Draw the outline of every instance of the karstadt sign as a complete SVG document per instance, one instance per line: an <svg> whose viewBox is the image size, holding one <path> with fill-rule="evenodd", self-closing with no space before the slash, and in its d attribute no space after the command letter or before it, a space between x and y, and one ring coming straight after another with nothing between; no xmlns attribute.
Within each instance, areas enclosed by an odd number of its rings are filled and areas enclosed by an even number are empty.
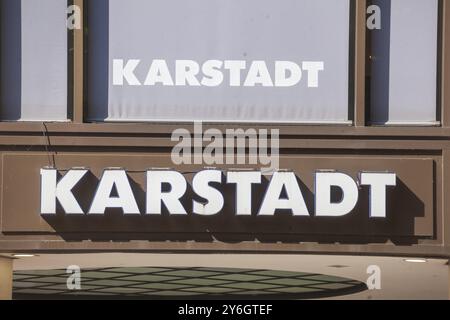
<svg viewBox="0 0 450 320"><path fill-rule="evenodd" d="M93 215L104 215L109 208L120 208L124 215L161 215L163 204L170 215L186 215L191 214L209 216L219 214L224 208L223 186L234 185L235 216L249 216L255 213L259 216L273 216L279 210L289 210L293 216L337 217L346 215L352 211L358 202L360 187L365 186L369 188L369 203L367 203L370 218L386 218L386 193L389 188L395 188L397 181L396 174L387 172L360 172L358 182L345 173L332 171L320 170L314 173L314 212L309 211L298 182L298 178L294 172L286 171L275 172L270 178L260 205L256 208L252 206L252 187L262 183L262 175L260 171L225 171L209 169L196 172L192 180L192 188L195 195L205 200L203 201L192 199L192 213L187 211L180 199L187 193L188 184L186 178L181 172L170 170L149 170L145 171L146 181L145 212L141 212L126 171L121 169L105 169L99 181L88 212L84 212L71 189L85 182L84 178L90 170L73 168L58 179L58 170L53 168L44 168L40 170L41 180L41 200L40 211L42 215L56 215L58 201L66 215L84 214ZM340 190L340 200L333 199L332 190Z"/></svg>
<svg viewBox="0 0 450 320"><path fill-rule="evenodd" d="M216 87L225 84L235 88L240 86L249 87L261 86L266 87L291 87L297 85L301 80L305 72L307 76L307 88L317 88L319 85L319 72L324 70L324 61L305 61L300 64L292 61L275 61L273 67L274 71L272 76L265 61L252 61L247 69L247 62L244 60L208 60L201 64L193 60L175 60L175 72L173 75L169 70L168 63L162 59L156 59L151 62L145 79L138 79L135 72L141 63L140 59L132 59L125 61L122 59L113 59L113 82L114 86L153 86L157 85L168 86L199 86ZM228 81L224 82L226 73Z"/></svg>

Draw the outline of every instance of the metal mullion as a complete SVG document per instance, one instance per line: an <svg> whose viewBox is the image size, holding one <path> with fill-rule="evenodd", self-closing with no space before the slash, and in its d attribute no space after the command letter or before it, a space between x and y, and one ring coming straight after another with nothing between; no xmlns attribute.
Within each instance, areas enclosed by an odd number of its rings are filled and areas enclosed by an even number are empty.
<svg viewBox="0 0 450 320"><path fill-rule="evenodd" d="M83 123L84 115L84 46L84 0L73 0L74 5L79 6L81 13L81 28L73 30L73 45L74 49L73 56L73 123Z"/></svg>

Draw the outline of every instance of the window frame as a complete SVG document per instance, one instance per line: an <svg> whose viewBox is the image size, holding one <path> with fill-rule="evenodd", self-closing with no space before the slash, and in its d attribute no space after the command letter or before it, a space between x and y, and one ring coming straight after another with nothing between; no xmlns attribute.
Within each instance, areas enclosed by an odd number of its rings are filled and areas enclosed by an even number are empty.
<svg viewBox="0 0 450 320"><path fill-rule="evenodd" d="M378 125L370 125L365 101L366 97L366 18L367 0L350 0L351 7L350 18L350 40L349 97L349 124L313 124L245 122L235 123L214 123L215 126L242 127L268 127L287 128L287 132L294 132L326 133L332 131L338 133L351 131L356 135L363 128L364 134L379 135ZM69 39L68 48L73 42L73 50L69 50L69 75L68 84L70 88L68 97L70 109L68 113L68 121L60 124L71 132L71 126L75 124L83 124L84 128L95 125L95 131L102 131L107 132L117 127L129 127L131 132L133 127L137 124L133 122L92 122L86 121L85 116L87 109L86 95L87 91L87 68L86 57L88 49L86 39L87 18L88 14L85 0L67 0L69 5L73 4L79 6L83 14L83 27L79 30L69 30ZM440 135L446 135L446 131L435 129L442 128L450 128L450 57L450 39L446 41L446 37L450 36L450 5L443 1L439 0L438 55L438 77L437 86L438 94L437 113L440 117L440 124L436 126L418 126L407 124L399 126L380 126L392 128L385 132L394 135L398 132L407 135L409 131L421 132L436 133ZM160 129L165 127L164 133L169 133L170 129L177 127L181 124L189 126L193 122L167 122L151 121L142 123L137 127L155 126ZM4 127L8 130L15 127L19 130L24 127L32 131L35 126L32 121L0 121L0 130ZM54 121L47 122L37 121L37 123L50 123Z"/></svg>

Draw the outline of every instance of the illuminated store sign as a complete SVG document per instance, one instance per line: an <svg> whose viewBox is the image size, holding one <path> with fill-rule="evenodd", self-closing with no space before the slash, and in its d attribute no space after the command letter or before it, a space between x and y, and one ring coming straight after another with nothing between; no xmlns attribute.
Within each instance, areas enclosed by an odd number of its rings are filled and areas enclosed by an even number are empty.
<svg viewBox="0 0 450 320"><path fill-rule="evenodd" d="M269 179L264 196L258 208L252 207L252 187L262 184L263 176L260 171L224 171L211 169L197 172L192 179L192 190L196 197L202 197L204 201L192 199L192 210L194 214L208 216L220 213L224 208L223 188L227 185L234 185L235 216L249 216L253 214L260 216L272 216L279 210L289 210L293 216L303 216L334 217L343 216L351 212L358 202L360 188L365 187L369 188L369 217L386 218L386 193L389 187L395 187L397 180L396 173L378 172L361 172L357 181L347 174L333 171L318 171L314 173L314 212L309 211L299 185L298 178L294 172L286 171L275 172ZM44 168L41 172L41 215L57 214L57 201L66 214L80 214L103 215L108 208L119 208L126 214L136 214L161 215L163 204L170 215L187 215L188 212L180 199L188 194L188 184L184 175L180 172L168 170L149 170L145 172L146 179L145 212L141 212L126 171L121 169L105 169L99 181L88 212L84 212L71 189L82 183L89 169L70 169L58 180L58 169ZM332 195L338 188L341 199L335 200Z"/></svg>

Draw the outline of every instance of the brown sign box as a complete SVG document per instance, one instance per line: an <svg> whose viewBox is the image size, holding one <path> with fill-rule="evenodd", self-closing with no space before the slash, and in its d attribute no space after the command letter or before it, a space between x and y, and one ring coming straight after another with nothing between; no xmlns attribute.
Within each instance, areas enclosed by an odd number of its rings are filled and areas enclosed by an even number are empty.
<svg viewBox="0 0 450 320"><path fill-rule="evenodd" d="M88 167L92 173L88 181L75 188L74 193L85 211L91 202L98 181L104 169L110 167L121 167L127 170L132 187L142 212L145 204L145 170L149 168L166 168L171 163L169 154L86 154L62 153L55 155L28 153L11 153L3 155L2 202L2 232L6 234L57 234L68 240L84 240L89 239L110 240L173 239L172 235L179 233L197 235L205 234L232 235L237 241L251 238L278 240L288 237L296 241L317 241L325 238L332 242L349 237L356 237L364 242L380 240L385 241L397 238L414 239L434 236L434 164L432 159L368 156L336 157L324 156L280 155L280 168L292 170L296 173L311 216L307 217L294 217L288 212L278 212L273 216L256 216L265 186L254 186L253 216L235 216L233 212L235 189L233 185L225 185L222 189L225 199L224 209L215 216L200 216L192 214L185 216L171 216L167 213L160 216L150 216L143 214L135 216L124 216L119 210L113 209L100 216L85 215L71 216L60 213L54 216L40 216L40 169L53 164L63 175L65 170L75 167ZM316 170L331 170L349 173L356 181L359 171L389 171L397 174L397 186L387 190L387 218L369 218L369 188L361 188L357 207L349 214L342 217L314 217L313 175ZM201 170L202 166L184 165L173 169L184 173L189 183L195 172ZM220 168L225 169L251 167L236 165ZM185 207L189 211L189 203L192 196L187 195Z"/></svg>

